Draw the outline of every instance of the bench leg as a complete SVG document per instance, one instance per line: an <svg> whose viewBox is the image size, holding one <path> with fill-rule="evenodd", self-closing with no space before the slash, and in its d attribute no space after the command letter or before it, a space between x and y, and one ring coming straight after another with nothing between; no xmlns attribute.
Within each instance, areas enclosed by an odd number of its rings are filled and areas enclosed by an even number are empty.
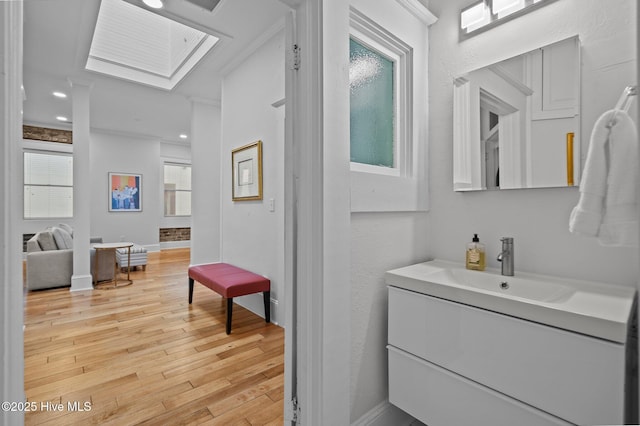
<svg viewBox="0 0 640 426"><path fill-rule="evenodd" d="M192 304L193 295L194 285L194 279L190 278L189 279L189 304Z"/></svg>
<svg viewBox="0 0 640 426"><path fill-rule="evenodd" d="M227 309L226 330L226 334L229 335L231 331L232 316L233 298L227 298Z"/></svg>
<svg viewBox="0 0 640 426"><path fill-rule="evenodd" d="M263 297L265 313L265 321L266 323L270 323L270 291L267 291L263 292Z"/></svg>

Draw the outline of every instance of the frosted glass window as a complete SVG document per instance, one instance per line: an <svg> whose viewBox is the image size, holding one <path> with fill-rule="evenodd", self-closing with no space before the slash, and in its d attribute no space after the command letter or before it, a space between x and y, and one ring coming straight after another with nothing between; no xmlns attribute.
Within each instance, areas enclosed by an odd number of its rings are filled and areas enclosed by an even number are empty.
<svg viewBox="0 0 640 426"><path fill-rule="evenodd" d="M53 218L73 218L73 159L72 155L24 152L24 219Z"/></svg>
<svg viewBox="0 0 640 426"><path fill-rule="evenodd" d="M165 216L191 216L191 166L182 164L164 164L164 212Z"/></svg>
<svg viewBox="0 0 640 426"><path fill-rule="evenodd" d="M395 123L394 110L394 98L395 94L394 81L394 62L351 38L350 43L350 66L349 70L350 86L350 156L352 162L391 168L395 167L394 154L395 147L394 134Z"/></svg>

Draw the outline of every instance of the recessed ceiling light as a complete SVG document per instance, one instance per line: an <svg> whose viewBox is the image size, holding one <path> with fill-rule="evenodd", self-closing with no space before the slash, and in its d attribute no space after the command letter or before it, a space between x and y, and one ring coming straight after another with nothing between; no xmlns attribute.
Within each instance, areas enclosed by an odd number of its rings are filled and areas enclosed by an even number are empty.
<svg viewBox="0 0 640 426"><path fill-rule="evenodd" d="M67 98L67 94L57 91L55 91L52 93L54 97L60 98Z"/></svg>
<svg viewBox="0 0 640 426"><path fill-rule="evenodd" d="M188 137L189 136L185 134L181 134L178 136L182 139L187 139Z"/></svg>
<svg viewBox="0 0 640 426"><path fill-rule="evenodd" d="M58 116L55 118L59 121L63 121L64 122L68 121L68 118L64 116Z"/></svg>
<svg viewBox="0 0 640 426"><path fill-rule="evenodd" d="M143 3L149 7L151 8L158 9L163 7L163 3L162 0L143 0Z"/></svg>

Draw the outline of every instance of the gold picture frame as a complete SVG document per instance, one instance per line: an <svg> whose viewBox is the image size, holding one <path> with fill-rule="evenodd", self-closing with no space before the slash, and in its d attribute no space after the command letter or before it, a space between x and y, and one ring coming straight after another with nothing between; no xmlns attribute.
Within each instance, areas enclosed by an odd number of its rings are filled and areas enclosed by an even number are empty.
<svg viewBox="0 0 640 426"><path fill-rule="evenodd" d="M232 150L232 201L238 201L263 200L262 175L262 141L258 141Z"/></svg>

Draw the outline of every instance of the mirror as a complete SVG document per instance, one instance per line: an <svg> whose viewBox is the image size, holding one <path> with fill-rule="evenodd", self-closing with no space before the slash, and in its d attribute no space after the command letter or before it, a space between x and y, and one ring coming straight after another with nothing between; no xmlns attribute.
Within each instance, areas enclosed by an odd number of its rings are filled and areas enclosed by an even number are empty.
<svg viewBox="0 0 640 426"><path fill-rule="evenodd" d="M577 186L580 174L580 49L579 38L575 36L470 72L456 78L454 82L453 157L454 191L460 191Z"/></svg>

